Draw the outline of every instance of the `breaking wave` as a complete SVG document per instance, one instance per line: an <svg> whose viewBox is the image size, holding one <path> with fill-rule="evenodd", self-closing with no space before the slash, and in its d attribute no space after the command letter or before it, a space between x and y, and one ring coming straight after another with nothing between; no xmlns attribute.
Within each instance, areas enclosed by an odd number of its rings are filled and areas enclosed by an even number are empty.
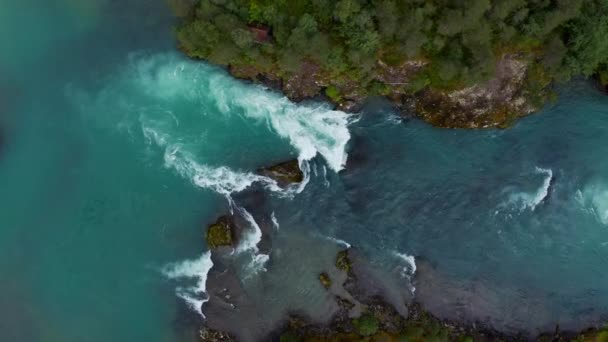
<svg viewBox="0 0 608 342"><path fill-rule="evenodd" d="M393 256L400 260L402 262L404 262L404 266L400 269L400 273L402 277L406 278L410 283L410 289L414 294L415 288L411 282L413 276L415 275L417 268L415 261L415 257L404 253L392 252Z"/></svg>
<svg viewBox="0 0 608 342"><path fill-rule="evenodd" d="M176 294L185 301L190 308L202 316L205 317L202 311L202 306L208 299L206 292L206 286L207 276L213 265L210 252L206 252L197 259L191 260L187 260L167 265L162 269L162 273L169 279L181 280L184 278L197 281L194 285L185 287L180 286L176 288Z"/></svg>
<svg viewBox="0 0 608 342"><path fill-rule="evenodd" d="M277 231L281 228L280 227L278 220L277 220L275 212L273 211L271 215L271 221L275 230Z"/></svg>
<svg viewBox="0 0 608 342"><path fill-rule="evenodd" d="M341 111L332 110L327 103L317 103L295 104L285 97L262 87L245 84L216 69L199 62L190 61L173 54L163 54L137 60L133 64L126 78L138 92L146 95L160 102L160 106L165 107L163 113L172 112L171 104L176 99L182 99L214 109L208 113L203 113L199 116L210 115L219 116L228 120L233 117L250 120L257 124L261 123L287 141L298 151L298 157L300 161L313 159L317 154L322 156L333 171L339 171L344 167L347 157L346 149L350 136L348 125L356 118ZM176 118L165 114L163 120L175 121Z"/></svg>
<svg viewBox="0 0 608 342"><path fill-rule="evenodd" d="M233 209L249 223L249 228L244 232L236 249L236 254L247 254L250 259L248 269L254 274L264 270L270 255L259 253L258 245L262 238L262 231L252 215L244 208L237 205L231 198L231 194L245 190L254 183L260 183L270 191L279 192L301 192L310 180L310 160L320 154L332 170L338 173L344 166L347 158L346 147L351 135L348 130L349 116L342 112L331 110L326 104L312 103L305 105L296 105L284 97L261 88L243 84L207 66L168 55L161 55L136 62L133 68L135 75L128 75L128 79L135 79L135 86L166 108L161 115L148 116L148 112L140 113L138 120L144 136L148 141L164 149L164 164L173 169L199 187L210 189L225 196ZM217 109L215 115L230 121L235 115L251 121L253 126L262 123L288 142L297 150L299 164L304 174L304 180L295 188L281 189L273 179L248 172L237 171L225 166L211 166L198 161L197 149L188 144L187 138L179 134L180 121L170 108L172 100L179 97ZM167 269L165 273L169 278L198 277L197 287L178 288L177 294L202 316L201 307L204 302L199 295L204 292L206 274L212 265L208 252L200 260L182 262ZM273 215L273 223L278 230L278 223ZM152 112L157 115L159 109Z"/></svg>
<svg viewBox="0 0 608 342"><path fill-rule="evenodd" d="M551 185L553 178L553 170L537 167L536 166L535 171L536 174L544 175L542 183L538 189L532 192L518 192L510 196L509 202L515 204L519 204L521 210L526 210L528 209L534 211L536 207L544 201L548 196Z"/></svg>
<svg viewBox="0 0 608 342"><path fill-rule="evenodd" d="M165 165L198 187L212 190L226 197L232 210L238 212L250 226L245 230L235 251L237 255L247 255L251 261L249 267L253 274L263 270L270 256L259 253L258 244L262 238L262 231L251 214L234 202L231 195L243 191L256 183L275 193L286 195L301 192L310 180L310 161L318 155L324 159L328 167L335 172L342 170L347 160L346 146L350 138L348 127L354 118L344 112L333 110L325 103L294 104L285 97L262 87L249 85L234 79L219 69L171 53L149 56L133 55L125 70L109 80L110 85L94 96L72 90L71 96L78 104L101 107L82 112L108 113L106 117L95 117L91 120L108 120L114 128L117 121L119 130L126 130L130 138L139 139L135 132L140 132L145 146L153 152L160 148ZM225 165L225 144L241 138L238 129L252 132L268 130L274 133L275 139L283 140L296 150L300 167L304 174L304 182L283 190L273 179ZM170 278L197 278L197 285L193 287L179 287L176 293L201 315L202 295L205 289L206 273L213 266L207 253L197 260L188 260L166 267L163 273ZM240 150L257 141L235 141L234 148Z"/></svg>
<svg viewBox="0 0 608 342"><path fill-rule="evenodd" d="M337 172L343 169L347 158L346 147L350 137L348 128L350 116L343 112L330 109L328 105L323 103L295 104L286 98L258 87L247 86L235 81L230 81L235 84L231 87L224 87L210 86L211 96L218 101L218 107L223 114L228 115L237 112L246 117L264 121L274 131L282 137L287 139L298 151L298 161L310 160L318 154L322 155L330 168ZM212 78L211 83L223 83L228 82L226 75L219 74Z"/></svg>
<svg viewBox="0 0 608 342"><path fill-rule="evenodd" d="M344 240L329 236L318 235L324 239L332 242L336 244L344 247L348 249L352 247L352 245L346 241Z"/></svg>
<svg viewBox="0 0 608 342"><path fill-rule="evenodd" d="M187 152L181 151L178 146L172 146L166 150L164 157L166 166L174 168L178 173L192 181L196 185L203 188L211 189L221 194L228 196L233 193L243 191L255 182L263 184L272 191L281 191L281 189L274 180L256 174L243 172L237 172L223 166L214 168L199 164L194 161L192 157L189 157Z"/></svg>

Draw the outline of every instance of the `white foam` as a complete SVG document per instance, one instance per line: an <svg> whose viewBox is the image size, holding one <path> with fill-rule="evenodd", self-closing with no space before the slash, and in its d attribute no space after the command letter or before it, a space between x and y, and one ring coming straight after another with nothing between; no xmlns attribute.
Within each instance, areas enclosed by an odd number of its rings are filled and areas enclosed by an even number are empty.
<svg viewBox="0 0 608 342"><path fill-rule="evenodd" d="M332 242L338 245L343 246L348 249L352 247L352 245L344 240L340 239L334 237L321 235L319 234L318 236L324 239Z"/></svg>
<svg viewBox="0 0 608 342"><path fill-rule="evenodd" d="M340 111L332 110L327 103L295 104L285 97L261 87L243 83L216 69L199 62L191 61L173 54L160 54L151 57L141 58L134 56L126 77L122 80L129 89L136 88L138 93L163 101L173 101L181 98L205 103L206 107L213 106L217 110L209 115L226 116L238 115L244 118L265 123L267 127L286 140L298 150L298 160L309 160L320 154L334 171L341 171L347 160L346 146L351 136L347 126L357 118Z"/></svg>
<svg viewBox="0 0 608 342"><path fill-rule="evenodd" d="M269 189L273 191L283 191L273 179L252 173L235 171L223 166L213 167L197 163L193 155L187 151L179 144L172 142L177 139L171 137L166 133L142 121L141 126L144 136L149 142L165 149L164 158L164 162L166 167L175 169L179 174L186 178L191 180L197 186L210 189L227 196L233 193L243 191L255 182L259 182L265 185Z"/></svg>
<svg viewBox="0 0 608 342"><path fill-rule="evenodd" d="M253 217L246 209L242 207L236 206L236 208L243 217L250 225L250 229L244 233L239 244L236 249L237 253L241 253L247 251L252 251L254 254L258 252L258 244L262 238L262 232L259 226Z"/></svg>
<svg viewBox="0 0 608 342"><path fill-rule="evenodd" d="M406 278L410 283L410 289L413 294L416 289L411 282L412 278L415 274L417 269L415 261L415 257L404 253L397 252L393 252L393 256L406 263L403 267L400 272L402 277Z"/></svg>
<svg viewBox="0 0 608 342"><path fill-rule="evenodd" d="M324 185L327 187L331 186L330 185L330 183L328 179L327 178L327 169L324 165L323 168L323 175Z"/></svg>
<svg viewBox="0 0 608 342"><path fill-rule="evenodd" d="M545 200L549 193L549 191L553 177L553 170L537 167L536 166L535 171L538 174L545 175L542 183L536 191L532 192L520 192L510 195L510 202L520 204L520 209L523 210L529 209L534 211L537 206Z"/></svg>
<svg viewBox="0 0 608 342"><path fill-rule="evenodd" d="M545 175L545 177L541 186L535 194L531 203L530 207L534 210L534 208L544 200L548 195L552 179L553 179L553 172L551 169L547 169L536 167L536 172Z"/></svg>
<svg viewBox="0 0 608 342"><path fill-rule="evenodd" d="M273 191L283 191L276 182L270 178L251 173L234 171L224 166L216 167L211 167L199 164L195 162L193 157L188 155L188 153L181 150L178 145L168 146L164 155L165 165L173 168L184 177L191 179L194 184L200 187L211 189L221 194L228 196L233 193L243 191L255 182L259 182L265 185L269 189Z"/></svg>
<svg viewBox="0 0 608 342"><path fill-rule="evenodd" d="M195 311L204 317L202 310L202 305L209 299L206 295L206 283L208 273L213 266L210 252L205 252L198 259L190 260L169 264L162 269L163 274L170 279L184 279L182 278L196 279L195 285L187 287L176 287L176 294L181 298Z"/></svg>
<svg viewBox="0 0 608 342"><path fill-rule="evenodd" d="M134 56L126 74L113 81L113 87L104 90L95 100L108 108L108 114L120 116L111 120L128 129L137 123L149 145L155 145L164 150L164 162L166 167L173 169L196 186L212 190L225 196L231 205L231 210L238 211L251 226L244 232L235 253L251 256L251 269L255 272L263 271L270 256L259 253L258 245L262 238L262 231L249 212L235 204L230 195L248 188L256 182L279 194L290 194L303 191L310 178L310 160L319 154L334 172L342 171L347 159L346 147L350 137L348 126L355 118L343 112L332 110L326 103L294 104L285 97L262 88L245 84L212 67L180 57L176 54L163 54L150 57ZM204 116L213 115L213 120L225 121L235 116L251 124L252 129L259 129L260 123L286 141L297 150L299 165L304 174L304 181L287 189L282 189L270 178L220 165L209 165L200 154L200 142L213 144L213 141L197 140L197 132L183 135L184 130L188 129L187 123L197 119L199 113L203 121ZM209 254L198 259L172 265L165 270L169 278L196 277L199 281L196 287L178 288L177 294L202 315L200 307L206 299L201 299L207 272L212 265ZM184 118L186 114L172 111L175 104L188 100L190 105L201 105L201 113L187 111L192 116ZM133 104L130 97L146 99L145 103Z"/></svg>
<svg viewBox="0 0 608 342"><path fill-rule="evenodd" d="M402 274L407 276L410 277L414 275L416 271L417 270L415 261L415 257L404 253L394 252L393 251L393 255L398 258L404 261L406 264L402 270Z"/></svg>
<svg viewBox="0 0 608 342"><path fill-rule="evenodd" d="M280 228L279 223L277 219L274 210L271 214L271 219L273 226L275 229L275 230L279 231Z"/></svg>
<svg viewBox="0 0 608 342"><path fill-rule="evenodd" d="M257 254L253 255L251 260L248 266L248 273L245 275L248 277L252 276L261 272L266 272L267 270L265 266L266 266L266 264L270 258L270 256L266 254L260 253L261 254Z"/></svg>
<svg viewBox="0 0 608 342"><path fill-rule="evenodd" d="M258 245L262 238L263 234L259 226L252 215L244 208L238 206L232 202L236 209L250 225L249 230L244 233L239 244L236 249L236 254L243 254L247 253L250 259L245 276L250 277L261 272L266 272L266 264L270 258L268 254L259 253Z"/></svg>
<svg viewBox="0 0 608 342"><path fill-rule="evenodd" d="M339 171L344 167L347 159L346 147L350 137L348 125L356 120L356 116L333 110L325 103L296 104L277 93L236 80L220 70L199 62L189 60L176 54L161 54L146 56L133 54L125 72L112 81L112 86L103 90L92 100L94 106L101 105L111 115L119 115L109 120L120 126L130 128L134 119L138 121L146 138L167 150L168 163L187 168L189 178L194 178L197 185L211 188L225 194L252 182L265 179L217 165L208 165L196 157L200 150L196 136L178 136L183 129L176 129L185 122L212 116L209 122L225 121L238 116L251 125L252 129L258 129L260 123L285 140L297 150L301 168L307 166L304 162L320 154L332 170ZM175 104L185 101L191 105L200 105L201 113L186 113L174 112ZM309 170L303 170L305 177L296 192L302 191L309 179ZM175 151L179 151L179 156L190 160L181 162L172 158L177 155ZM133 103L132 98L151 99L143 103ZM74 94L82 100L92 101L83 94ZM182 120L184 115L188 115L187 121Z"/></svg>
<svg viewBox="0 0 608 342"><path fill-rule="evenodd" d="M392 113L388 115L387 120L390 124L400 124L404 121L403 120L402 116L394 113Z"/></svg>
<svg viewBox="0 0 608 342"><path fill-rule="evenodd" d="M337 172L343 169L347 159L346 147L350 137L348 126L356 117L340 111L331 110L328 104L322 103L295 104L283 96L260 87L242 83L225 74L203 64L183 59L170 54L163 54L136 60L130 68L127 86L134 87L137 91L169 105L173 101L183 98L193 101L204 103L206 108L215 107L209 114L222 119L237 115L251 121L253 125L263 122L271 130L289 142L298 152L298 162L304 174L304 179L296 188L292 187L282 192L286 194L300 193L310 180L310 167L308 162L317 155L321 155L331 169ZM188 146L181 145L180 137L169 135L173 128L179 126L180 120L165 104L160 107L140 109L139 120L146 138L167 149L166 158L167 164L190 171L185 173L199 186L211 188L225 194L245 188L255 181L267 181L267 178L246 173L242 174L224 167L213 167L195 162L194 153ZM180 162L176 153L188 160Z"/></svg>
<svg viewBox="0 0 608 342"><path fill-rule="evenodd" d="M214 83L225 84L226 76L218 75L210 80L210 88L211 96L217 101L218 109L226 115L240 113L246 117L265 121L271 129L282 137L287 139L298 151L300 160L310 160L318 154L322 155L331 169L337 172L343 169L347 159L346 147L350 137L348 126L352 117L343 112L331 110L327 104L316 103L304 104L294 104L286 98L262 88L249 86L235 81L233 87L226 87L214 86Z"/></svg>
<svg viewBox="0 0 608 342"><path fill-rule="evenodd" d="M301 182L296 186L295 191L297 193L301 193L310 181L311 173L310 166L310 162L307 160L299 160L299 167L303 174L303 178Z"/></svg>

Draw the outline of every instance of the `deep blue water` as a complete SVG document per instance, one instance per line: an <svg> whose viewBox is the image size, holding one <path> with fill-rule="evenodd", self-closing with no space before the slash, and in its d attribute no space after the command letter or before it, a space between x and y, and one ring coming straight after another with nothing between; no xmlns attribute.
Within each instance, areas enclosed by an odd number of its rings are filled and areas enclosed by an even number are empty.
<svg viewBox="0 0 608 342"><path fill-rule="evenodd" d="M277 93L233 79L220 69L187 59L176 53L171 31L173 20L161 1L88 1L55 0L44 3L6 0L0 13L0 187L0 341L191 341L202 318L197 311L209 294L204 294L207 272L212 265L203 239L206 225L230 210L250 221L237 251L228 259L250 304L239 312L222 311L225 320L248 314L236 333L255 337L271 327L288 310L299 309L322 321L336 308L317 280L318 273L329 269L341 245L330 238L343 239L357 248L371 261L398 299L413 297L442 317L483 321L503 330L551 330L556 323L573 329L605 320L608 309L608 165L608 98L583 80L561 86L559 100L507 130L449 130L433 128L415 119L402 119L382 100L372 100L360 114L348 115L318 103L293 104ZM254 172L258 167L292 158L300 158L309 180L305 186L284 191Z"/></svg>

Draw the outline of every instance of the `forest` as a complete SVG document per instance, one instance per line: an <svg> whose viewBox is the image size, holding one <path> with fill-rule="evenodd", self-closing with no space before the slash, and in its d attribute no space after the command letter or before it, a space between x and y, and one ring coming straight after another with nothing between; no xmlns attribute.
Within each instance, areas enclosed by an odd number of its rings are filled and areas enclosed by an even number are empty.
<svg viewBox="0 0 608 342"><path fill-rule="evenodd" d="M407 87L412 94L426 87L441 89L456 89L488 79L493 75L497 59L506 53L516 53L534 65L528 77L540 84L565 81L575 76L599 75L603 81L608 82L608 73L604 72L608 58L608 0L298 0L169 0L181 20L177 33L180 48L192 57L204 59L219 65L253 68L261 74L273 74L285 79L299 71L304 63L313 63L327 76L335 79L348 78L370 93L383 93L374 80L378 62L397 66L407 61L418 60L425 62L425 67ZM326 90L331 97L337 97L336 90L330 87Z"/></svg>

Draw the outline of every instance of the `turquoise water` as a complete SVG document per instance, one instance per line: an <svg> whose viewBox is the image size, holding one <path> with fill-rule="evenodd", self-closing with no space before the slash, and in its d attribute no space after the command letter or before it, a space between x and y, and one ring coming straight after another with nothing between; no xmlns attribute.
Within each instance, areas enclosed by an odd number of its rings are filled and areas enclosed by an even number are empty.
<svg viewBox="0 0 608 342"><path fill-rule="evenodd" d="M318 103L293 104L274 92L234 80L221 70L180 56L171 37L172 20L162 2L57 0L44 2L4 0L0 20L0 190L0 341L192 341L203 313L210 324L230 329L245 340L264 335L287 311L297 309L323 321L337 308L317 281L317 273L329 269L335 252L350 242L376 267L395 303L413 296L437 314L450 318L484 322L503 330L552 330L555 324L577 328L605 320L608 312L608 160L608 98L583 81L560 88L560 100L508 130L439 130L416 120L400 119L385 102L373 100L359 115L347 115ZM211 262L203 239L205 226L226 212L233 212L247 227L234 254ZM284 190L266 178L255 175L256 168L297 157L308 176L305 185ZM221 287L239 292L237 309L202 304L210 297L223 295Z"/></svg>

